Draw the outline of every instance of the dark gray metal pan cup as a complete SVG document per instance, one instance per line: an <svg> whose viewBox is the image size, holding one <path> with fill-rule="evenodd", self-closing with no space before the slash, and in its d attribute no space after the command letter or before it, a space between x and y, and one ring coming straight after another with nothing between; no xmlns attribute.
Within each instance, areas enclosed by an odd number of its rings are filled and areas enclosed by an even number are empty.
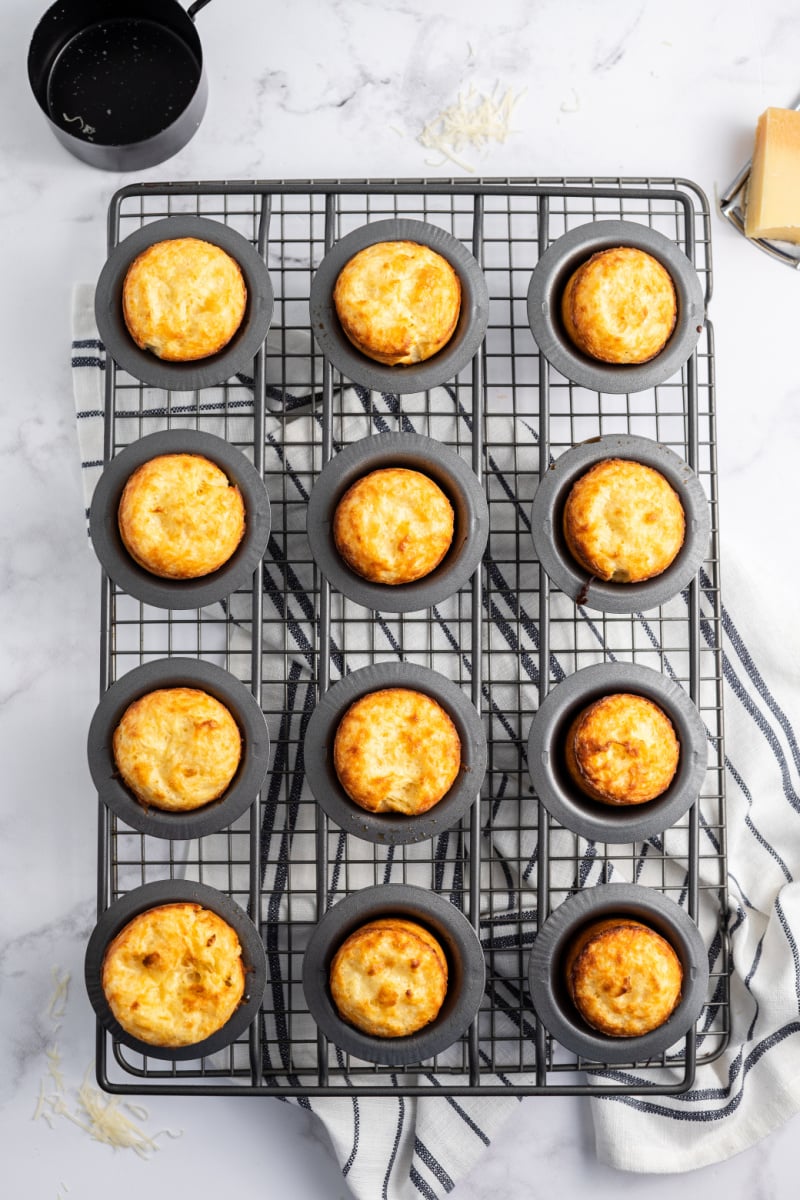
<svg viewBox="0 0 800 1200"><path fill-rule="evenodd" d="M266 984L266 956L259 932L242 908L221 891L193 881L175 879L152 882L135 889L114 902L101 916L90 937L85 956L85 980L88 996L98 1018L107 1031L124 1044L143 1055L154 1058L176 1061L196 1060L218 1052L241 1036L257 1017ZM234 929L240 941L245 972L245 992L241 1004L222 1028L202 1041L189 1046L171 1047L150 1045L128 1034L113 1016L102 987L102 966L107 947L124 926L141 913L158 906L173 903L197 903L218 915Z"/></svg>
<svg viewBox="0 0 800 1200"><path fill-rule="evenodd" d="M436 893L407 885L391 884L362 890L348 896L328 910L312 934L303 962L303 988L308 1009L325 1036L347 1053L366 1061L399 1067L424 1061L444 1051L463 1035L478 1012L485 985L485 959L476 932L463 913ZM448 985L445 1001L436 1019L417 1033L401 1038L380 1038L363 1033L341 1018L330 994L329 981L330 966L338 948L348 936L370 921L391 916L416 921L437 938L448 960Z"/></svg>
<svg viewBox="0 0 800 1200"><path fill-rule="evenodd" d="M641 1062L661 1054L687 1034L699 1016L705 1000L709 975L706 949L696 925L682 908L664 894L638 885L620 883L597 886L575 893L563 902L547 920L538 934L529 959L528 982L536 1014L550 1034L567 1049L591 1062L614 1064ZM650 926L670 943L681 963L683 974L682 993L678 1006L664 1024L644 1035L630 1038L609 1037L592 1028L583 1020L567 992L564 964L570 942L589 923L616 916L632 918Z"/></svg>
<svg viewBox="0 0 800 1200"><path fill-rule="evenodd" d="M696 575L704 560L711 532L709 505L699 480L687 463L666 446L647 438L624 434L613 434L590 440L573 447L560 456L540 481L532 504L531 529L535 552L549 578L574 601L589 608L618 613L643 611L657 607L681 592ZM591 576L574 558L568 548L563 533L563 512L571 486L597 463L615 457L645 464L660 472L678 494L685 512L686 528L684 544L673 562L663 573L645 582L625 584L601 581Z"/></svg>
<svg viewBox="0 0 800 1200"><path fill-rule="evenodd" d="M249 582L266 549L270 531L270 505L263 481L252 464L237 447L215 436L198 430L169 430L148 435L131 444L107 464L94 492L90 510L90 533L96 554L109 577L128 594L145 603L161 608L182 609L199 608L218 601ZM121 539L118 524L119 503L127 480L139 466L157 456L178 453L202 455L216 464L240 490L245 507L245 529L241 542L227 563L209 575L187 580L161 578L144 569L130 556Z"/></svg>
<svg viewBox="0 0 800 1200"><path fill-rule="evenodd" d="M56 138L72 154L95 167L117 171L139 170L159 163L181 150L198 129L206 108L208 86L203 65L202 46L194 25L194 17L210 0L197 0L186 10L175 0L58 0L45 13L33 34L28 57L29 81L35 97Z"/></svg>
<svg viewBox="0 0 800 1200"><path fill-rule="evenodd" d="M266 338L274 307L274 293L266 265L252 244L237 231L217 221L190 215L177 215L148 224L132 233L114 248L101 271L95 293L95 314L99 333L108 353L120 367L145 384L168 390L192 390L219 385L241 370L252 372L252 361ZM192 237L217 245L240 265L247 292L245 313L240 326L229 343L218 352L201 359L184 362L166 361L139 347L128 332L123 315L122 296L125 277L135 258L150 246L163 240Z"/></svg>
<svg viewBox="0 0 800 1200"><path fill-rule="evenodd" d="M707 767L707 736L700 714L685 691L667 677L642 665L611 661L586 668L568 677L548 694L533 720L528 738L527 757L529 772L537 795L547 810L561 825L589 840L618 844L643 840L672 826L698 798ZM568 773L565 760L565 740L570 725L579 712L599 698L616 693L630 693L647 698L660 707L672 722L680 745L679 769L667 790L654 800L638 805L611 805L596 801L582 793Z"/></svg>
<svg viewBox="0 0 800 1200"><path fill-rule="evenodd" d="M630 393L655 387L675 374L689 358L698 341L705 320L703 291L695 268L675 242L648 226L622 221L597 221L576 227L561 237L544 252L532 275L527 296L528 318L535 341L547 360L566 378L584 387L607 393ZM664 349L650 361L640 364L614 364L601 362L582 353L568 336L561 318L561 304L564 290L572 273L597 252L619 246L637 247L659 260L673 279L677 300L676 325Z"/></svg>
<svg viewBox="0 0 800 1200"><path fill-rule="evenodd" d="M478 263L461 241L435 225L408 219L392 219L370 223L345 236L326 255L315 274L310 289L310 319L315 338L324 355L347 378L367 388L395 394L408 394L423 391L450 381L472 360L483 339L488 321L489 299L487 284ZM418 364L389 366L371 359L356 348L343 333L333 302L333 290L340 272L356 253L376 242L407 240L425 245L448 261L458 275L461 285L461 309L456 329L447 345L430 359Z"/></svg>
<svg viewBox="0 0 800 1200"><path fill-rule="evenodd" d="M210 663L190 659L172 658L147 663L127 673L105 692L92 718L88 738L88 760L91 775L101 800L128 826L154 837L184 840L204 836L228 826L246 811L253 802L266 776L269 756L269 739L264 716L253 694L230 673ZM115 729L129 705L151 691L175 687L197 688L216 698L231 712L242 737L242 755L237 773L226 791L220 798L192 811L172 812L143 806L121 780L114 760L112 740Z"/></svg>
<svg viewBox="0 0 800 1200"><path fill-rule="evenodd" d="M433 439L416 434L386 433L372 436L350 444L328 462L315 482L307 507L307 532L313 556L323 574L335 588L350 599L372 610L397 613L422 610L440 602L456 592L468 581L480 564L488 537L489 527L488 505L481 484L464 459L452 449ZM409 584L387 585L369 582L352 570L337 551L333 536L333 519L338 502L352 484L372 471L390 467L401 467L419 471L438 484L453 506L455 518L453 543L441 563L427 576Z"/></svg>
<svg viewBox="0 0 800 1200"><path fill-rule="evenodd" d="M487 760L487 744L480 717L462 689L439 673L414 664L389 662L366 667L345 677L324 694L309 720L304 745L304 761L307 780L317 801L328 815L346 832L367 841L389 845L396 845L429 839L451 828L467 813L477 798L485 775ZM461 767L455 782L441 801L426 813L416 816L367 812L350 799L338 779L333 762L333 744L338 725L351 705L366 694L393 686L423 692L441 704L454 723L461 743Z"/></svg>

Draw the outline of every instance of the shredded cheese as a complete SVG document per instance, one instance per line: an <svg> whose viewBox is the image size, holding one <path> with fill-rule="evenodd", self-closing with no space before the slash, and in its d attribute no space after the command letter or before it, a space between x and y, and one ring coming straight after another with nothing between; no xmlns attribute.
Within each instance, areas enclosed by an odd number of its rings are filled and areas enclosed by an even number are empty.
<svg viewBox="0 0 800 1200"><path fill-rule="evenodd" d="M61 1066L62 1061L60 1049L54 1042L45 1051L52 1090L47 1090L47 1075L42 1079L32 1120L43 1119L54 1129L53 1117L63 1117L95 1140L116 1149L130 1149L146 1160L158 1147L156 1139L162 1136L176 1138L181 1136L181 1131L161 1130L151 1136L141 1125L150 1118L143 1106L122 1102L119 1098L106 1096L88 1082L94 1064L88 1066L83 1080L73 1096L68 1095ZM53 968L54 992L45 1014L56 1024L65 1016L70 975ZM62 1181L60 1189L65 1193L69 1190Z"/></svg>
<svg viewBox="0 0 800 1200"><path fill-rule="evenodd" d="M44 1078L40 1082L40 1086L39 1093L35 1110L33 1114L32 1120L37 1121L44 1113L45 1096L44 1089Z"/></svg>
<svg viewBox="0 0 800 1200"><path fill-rule="evenodd" d="M481 93L471 85L465 95L459 91L456 101L425 125L417 139L421 145L442 155L442 162L426 159L431 166L441 166L447 159L464 170L474 174L475 168L459 156L464 148L484 151L492 141L504 143L513 132L511 120L514 109L525 93L521 92L516 95L508 88L502 96L497 84L491 94Z"/></svg>
<svg viewBox="0 0 800 1200"><path fill-rule="evenodd" d="M64 1079L63 1074L60 1068L61 1060L61 1055L57 1046L53 1045L46 1050L46 1056L49 1062L49 1073L52 1079L57 1092L62 1092L64 1089Z"/></svg>

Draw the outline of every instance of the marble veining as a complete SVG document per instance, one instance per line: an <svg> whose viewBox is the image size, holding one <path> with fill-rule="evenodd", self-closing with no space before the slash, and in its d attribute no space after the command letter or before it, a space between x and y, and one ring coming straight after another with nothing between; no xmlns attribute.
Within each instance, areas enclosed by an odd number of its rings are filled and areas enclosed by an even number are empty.
<svg viewBox="0 0 800 1200"><path fill-rule="evenodd" d="M8 1195L121 1200L207 1195L211 1168L224 1161L229 1191L255 1197L291 1194L295 1200L347 1200L348 1193L319 1122L299 1108L267 1100L147 1098L152 1128L179 1128L182 1138L164 1142L151 1163L92 1142L72 1124L31 1121L54 1030L46 1014L54 966L71 973L69 1000L58 1037L70 1086L77 1086L94 1056L94 1025L81 980L84 944L95 915L95 801L84 759L85 732L97 696L99 595L97 568L86 542L69 372L69 295L73 281L95 278L104 259L107 201L128 178L94 171L70 157L54 140L28 90L24 63L37 9L29 0L6 0L0 60L0 219L5 227L0 322L4 343L0 439L0 626L3 632L0 705L4 770L0 826L0 1121ZM423 126L471 84L487 93L497 83L521 96L509 142L466 157L483 175L680 175L696 179L712 198L748 156L755 119L767 104L788 104L799 90L800 24L779 0L704 7L682 0L670 5L510 0L299 1L278 11L258 0L216 1L197 16L209 78L209 110L197 136L176 159L142 174L149 179L459 175L452 162L439 162L415 140ZM720 489L726 596L732 609L753 581L775 630L776 653L797 604L800 564L793 548L797 463L797 280L713 218ZM455 1200L591 1195L597 1200L639 1195L705 1200L711 1189L737 1200L786 1200L795 1194L795 1121L740 1157L684 1178L623 1176L596 1161L588 1105L582 1100L545 1098L522 1102L497 1140L451 1194Z"/></svg>

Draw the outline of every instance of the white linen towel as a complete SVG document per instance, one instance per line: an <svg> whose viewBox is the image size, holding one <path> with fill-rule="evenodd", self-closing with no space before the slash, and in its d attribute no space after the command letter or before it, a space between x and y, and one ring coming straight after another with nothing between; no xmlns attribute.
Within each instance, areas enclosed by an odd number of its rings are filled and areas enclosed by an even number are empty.
<svg viewBox="0 0 800 1200"><path fill-rule="evenodd" d="M753 596L751 575L739 579L734 561L726 562L726 598L735 600L744 634L725 610L725 655L730 928L734 966L731 997L733 1032L730 1047L713 1063L700 1067L693 1090L680 1097L622 1097L592 1100L598 1156L611 1165L634 1171L680 1172L723 1159L747 1147L800 1109L800 893L793 880L800 870L800 752L785 707L792 694L796 631L782 626L780 647L764 638L776 630L755 608L767 599ZM516 1103L512 1086L508 1096L460 1099L360 1097L301 1101L324 1120L347 1182L359 1200L405 1200L442 1197L470 1169ZM87 507L102 466L104 352L94 326L91 285L76 287L73 310L73 380ZM284 426L268 417L267 452L307 470L310 414L302 410L287 426L283 445L277 439ZM355 391L345 397L346 435L365 436L364 409ZM530 879L514 878L509 907L534 904L534 871ZM433 397L446 439L458 419L448 393ZM297 655L297 686L313 696L313 682L301 653ZM533 430L522 421L507 440L536 445ZM715 925L714 911L700 910L700 924L709 945ZM361 665L357 650L333 666L340 674ZM376 414L393 411L394 397L373 397ZM509 675L518 671L522 646L507 654ZM612 865L608 879L625 879L625 864ZM590 867L581 882L589 887L600 879ZM638 881L649 883L647 862ZM203 426L213 432L213 417L206 417ZM446 626L448 612L445 604L440 617ZM755 600L754 611L747 611L747 599ZM531 682L531 709L537 692ZM494 836L502 851L502 833ZM150 418L148 432L159 426Z"/></svg>

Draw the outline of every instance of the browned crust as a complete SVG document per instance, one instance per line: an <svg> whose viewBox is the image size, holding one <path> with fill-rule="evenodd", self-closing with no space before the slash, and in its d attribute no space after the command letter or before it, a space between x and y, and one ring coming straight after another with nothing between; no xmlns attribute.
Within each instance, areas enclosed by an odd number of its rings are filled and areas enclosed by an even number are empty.
<svg viewBox="0 0 800 1200"><path fill-rule="evenodd" d="M616 247L597 252L571 275L562 295L561 314L567 334L579 350L596 360L620 364L640 364L651 360L663 349L672 333L677 319L677 302L673 279L659 261L645 252L632 247Z"/></svg>
<svg viewBox="0 0 800 1200"><path fill-rule="evenodd" d="M565 746L565 761L570 776L584 794L605 804L618 805L634 805L651 801L664 793L671 784L679 765L680 745L671 722L661 708L645 697L624 693L601 697L579 713L569 726Z"/></svg>
<svg viewBox="0 0 800 1200"><path fill-rule="evenodd" d="M112 742L114 760L122 780L144 806L175 812L195 810L222 796L236 773L241 757L241 734L229 710L218 700L199 689L178 687L153 690L129 705L114 731Z"/></svg>
<svg viewBox="0 0 800 1200"><path fill-rule="evenodd" d="M460 279L448 261L428 247L411 241L398 240L373 244L358 252L345 266L338 276L333 293L334 306L344 333L355 347L373 360L389 365L411 364L426 360L443 348L453 335L458 321L461 301Z"/></svg>
<svg viewBox="0 0 800 1200"><path fill-rule="evenodd" d="M210 1036L228 1021L244 996L245 974L238 935L220 916L196 903L172 903L151 908L130 920L106 948L101 970L101 984L113 1015L126 1032L152 1045L177 1046L194 1044Z"/></svg>
<svg viewBox="0 0 800 1200"><path fill-rule="evenodd" d="M413 582L431 573L444 558L452 544L455 522L453 506L438 484L421 472L406 468L378 468L359 479L349 487L337 505L333 522L334 542L339 553L352 570L369 581L393 586Z"/></svg>
<svg viewBox="0 0 800 1200"><path fill-rule="evenodd" d="M171 454L156 457L138 467L126 482L118 509L118 527L125 548L134 560L147 571L160 577L181 579L202 577L218 569L231 558L245 532L245 509L240 491L217 465L201 455Z"/></svg>
<svg viewBox="0 0 800 1200"><path fill-rule="evenodd" d="M423 693L402 687L377 690L359 698L347 711L337 727L333 749L334 767L343 788L355 803L369 812L395 812L410 816L423 814L440 802L455 782L461 766L461 742L452 719L437 701Z"/></svg>
<svg viewBox="0 0 800 1200"><path fill-rule="evenodd" d="M332 998L342 1018L368 1034L379 1037L399 1037L411 1034L428 1024L438 1015L447 993L448 973L447 960L441 945L427 929L407 919L389 917L370 922L352 933L337 950L331 965L329 980Z"/></svg>
<svg viewBox="0 0 800 1200"><path fill-rule="evenodd" d="M565 540L572 556L589 574L598 579L621 584L643 582L662 573L677 557L685 539L685 515L679 496L660 472L642 463L612 457L596 464L573 484L565 504L562 523Z"/></svg>
<svg viewBox="0 0 800 1200"><path fill-rule="evenodd" d="M155 243L139 254L128 269L123 285L122 304L125 323L136 345L167 361L193 361L217 353L230 341L241 324L246 309L247 291L239 264L219 246L196 238L176 238Z"/></svg>
<svg viewBox="0 0 800 1200"><path fill-rule="evenodd" d="M627 918L611 918L592 923L578 934L568 949L564 964L565 980L569 995L584 1020L593 1028L611 1037L629 1037L640 1036L662 1025L676 1008L681 999L682 969L676 953L668 941L647 925Z"/></svg>

